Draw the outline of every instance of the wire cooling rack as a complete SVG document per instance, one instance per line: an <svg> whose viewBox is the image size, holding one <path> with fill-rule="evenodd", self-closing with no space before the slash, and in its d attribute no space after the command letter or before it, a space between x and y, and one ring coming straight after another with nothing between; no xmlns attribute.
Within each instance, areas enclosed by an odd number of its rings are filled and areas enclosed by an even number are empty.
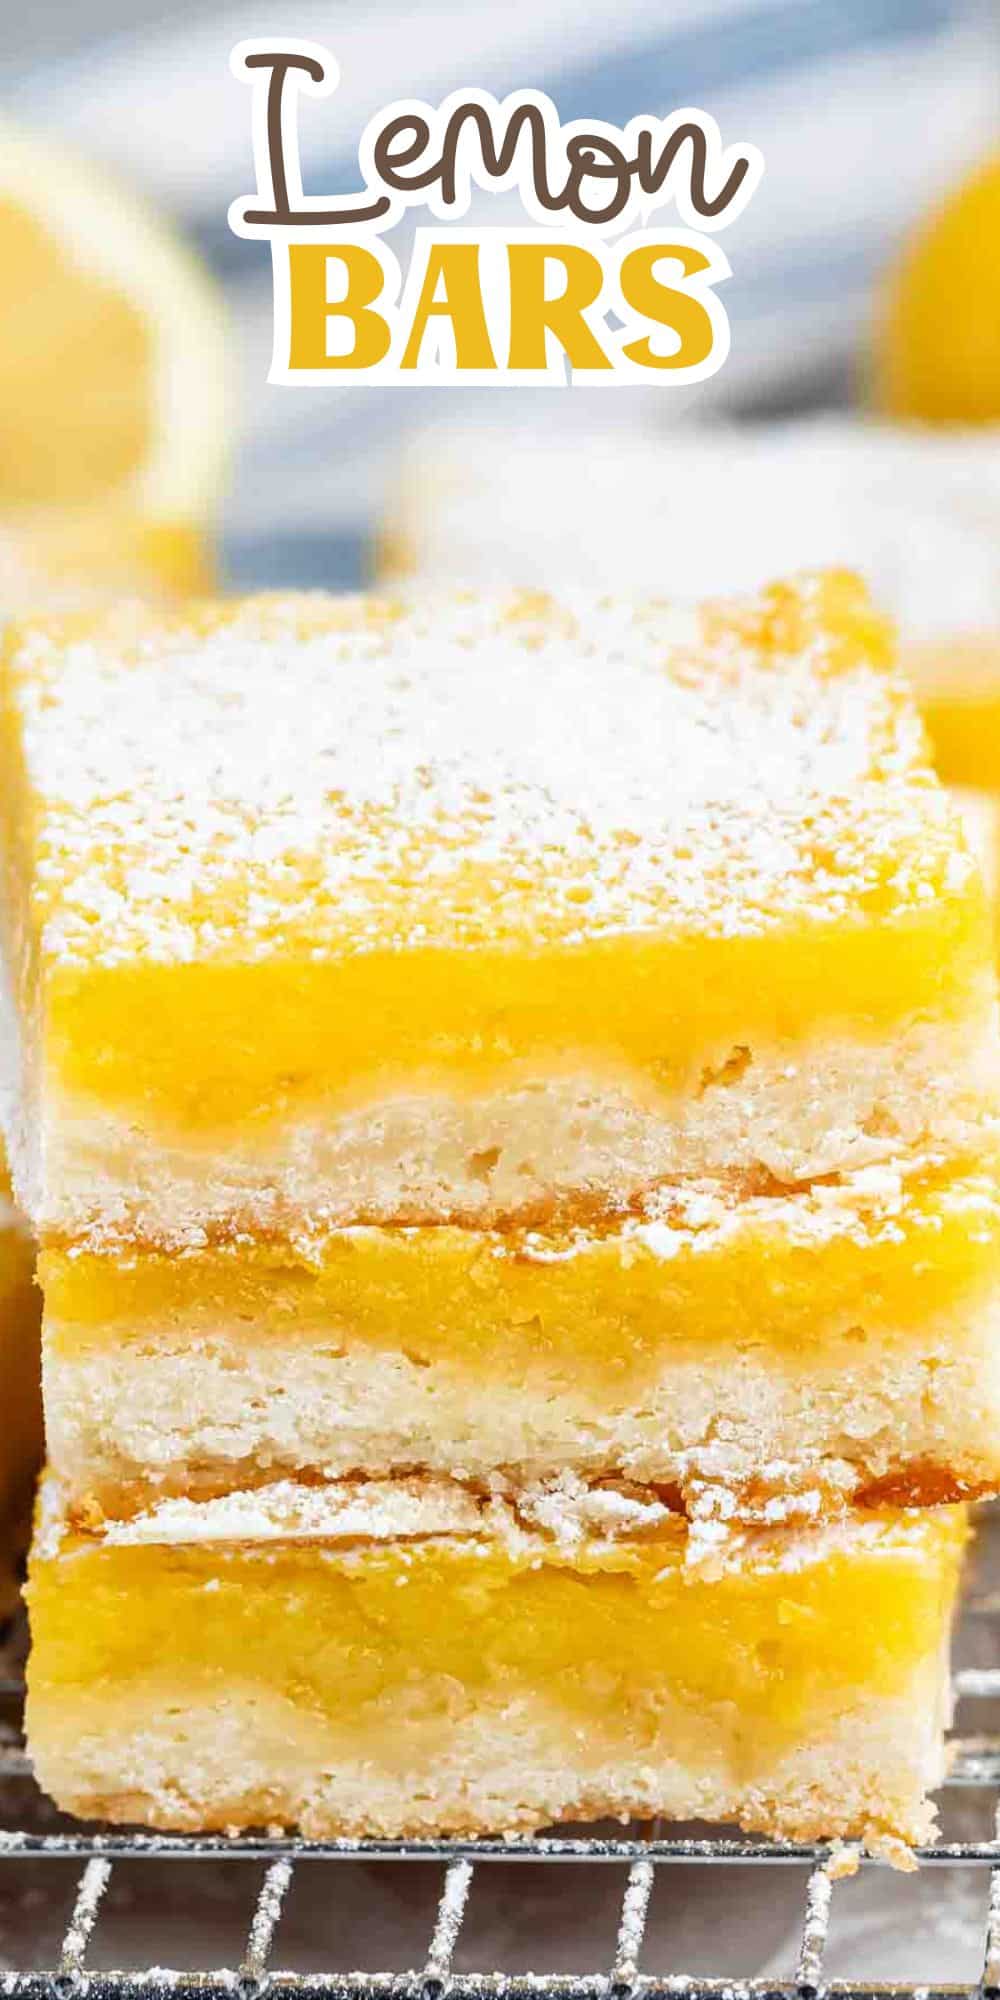
<svg viewBox="0 0 1000 2000"><path fill-rule="evenodd" d="M12 2000L285 2000L569 2000L860 2000L1000 1999L1000 1664L1000 1590L982 1592L967 1605L960 1655L981 1663L959 1667L955 1684L959 1725L943 1803L945 1838L919 1856L922 1883L942 1888L946 1871L961 1870L972 1888L980 1941L976 1973L962 1980L921 1979L907 1985L883 1978L825 1978L831 1920L859 1877L846 1875L843 1851L641 1825L607 1837L591 1834L513 1840L308 1843L288 1838L158 1837L60 1822L34 1789L20 1736L20 1680L15 1647L0 1675L0 1838L0 1995ZM781 1976L683 1971L650 1936L649 1914L664 1881L710 1870L709 1930L733 1957L733 1925L749 1906L721 1885L739 1873L752 1905L799 1904L786 1967ZM425 1940L411 1969L326 1970L322 1950L327 1916L359 1901L415 1916L410 1887L417 1875L428 1888ZM580 1910L590 1943L595 1909L608 1911L603 1961L581 1970L528 1971L551 1911L595 1878L601 1874L600 1895L586 1888ZM128 1873L137 1902L140 1946L146 1943L153 1912L167 1909L173 1969L144 1962L120 1970L102 1934L110 1925L118 1879ZM469 1965L469 1909L493 1873L520 1877L505 1903L508 1968ZM198 1936L194 1888L222 1869L238 1893L225 1902L235 1945L227 1966L187 1964ZM305 1882L310 1890L310 1970L284 1969L289 1904ZM913 1880L865 1857L859 1871L878 1871L885 1911ZM957 1802L960 1825L972 1800L983 1831L949 1838L948 1809ZM29 1872L29 1885L9 1907L2 1894L12 1869ZM540 1870L550 1896L517 1894ZM384 1945L385 1927L378 1918L370 1935ZM1000 1554L999 1516L990 1537ZM63 1896L50 1894L58 1873Z"/></svg>

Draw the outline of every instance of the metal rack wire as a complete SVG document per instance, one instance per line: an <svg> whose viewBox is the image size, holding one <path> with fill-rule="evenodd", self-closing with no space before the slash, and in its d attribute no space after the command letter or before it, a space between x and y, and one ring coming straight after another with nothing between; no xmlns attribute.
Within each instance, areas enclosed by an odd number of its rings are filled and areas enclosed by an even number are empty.
<svg viewBox="0 0 1000 2000"><path fill-rule="evenodd" d="M0 1680L0 1804L16 1789L30 1795L27 1810L17 1824L0 1833L0 1888L5 1867L15 1862L40 1869L59 1861L79 1867L71 1913L52 1965L2 1970L9 1943L0 1934L0 1995L6 2000L200 2000L422 2000L675 2000L888 2000L1000 2000L1000 1733L964 1733L954 1737L949 1792L988 1795L990 1834L977 1840L944 1840L918 1857L927 1870L960 1867L982 1875L982 1973L977 1982L924 1985L824 1979L830 1922L843 1869L843 1851L709 1834L689 1837L644 1825L620 1837L567 1836L461 1841L304 1842L293 1838L152 1836L69 1824L51 1831L37 1795L31 1800L30 1775L19 1732L20 1679L9 1667ZM654 1887L665 1870L724 1865L761 1871L807 1870L796 1960L783 1979L693 1975L644 1967L643 1954ZM469 1971L454 1968L474 1881L490 1868L523 1862L572 1870L596 1864L617 1872L621 1883L617 1936L609 1934L606 1962L591 1972L535 1974L525 1969ZM238 1964L213 1970L91 1970L88 1964L116 1870L126 1863L152 1871L180 1861L203 1866L223 1861L254 1872L256 1890ZM399 1863L434 1870L439 1891L423 1963L411 1971L299 1972L280 1968L281 1923L294 1880L307 1870L332 1869L331 1895L343 1863L360 1861L377 1871ZM967 1667L955 1676L960 1716L1000 1700L1000 1667ZM966 1620L994 1638L1000 1631L1000 1592L971 1601ZM863 1857L862 1870L884 1865Z"/></svg>

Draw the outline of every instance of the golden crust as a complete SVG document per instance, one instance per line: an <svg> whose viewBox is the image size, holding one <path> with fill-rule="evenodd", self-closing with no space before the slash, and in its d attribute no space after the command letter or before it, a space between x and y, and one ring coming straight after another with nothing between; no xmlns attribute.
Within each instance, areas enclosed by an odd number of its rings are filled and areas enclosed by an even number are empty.
<svg viewBox="0 0 1000 2000"><path fill-rule="evenodd" d="M273 1834L298 1834L310 1841L373 1839L479 1838L534 1835L564 1824L648 1821L649 1793L607 1788L580 1790L565 1811L509 1808L500 1828L494 1812L475 1813L463 1804L443 1825L440 1815L394 1817L382 1826L366 1815L316 1811L284 1816L276 1812L273 1788L240 1795L238 1810L230 1800L217 1805L185 1798L181 1789L171 1792L168 1804L152 1804L148 1793L138 1790L87 1791L64 1807L82 1819L122 1825L145 1825L164 1832L240 1834L258 1828ZM892 1804L877 1781L866 1783L854 1773L845 1810L843 1764L826 1789L820 1780L776 1797L756 1789L734 1822L746 1834L786 1842L811 1843L847 1839L905 1869L912 1868L911 1847L932 1844L937 1834L937 1810L929 1800L915 1804L911 1796ZM691 1817L699 1816L696 1797L692 1796Z"/></svg>

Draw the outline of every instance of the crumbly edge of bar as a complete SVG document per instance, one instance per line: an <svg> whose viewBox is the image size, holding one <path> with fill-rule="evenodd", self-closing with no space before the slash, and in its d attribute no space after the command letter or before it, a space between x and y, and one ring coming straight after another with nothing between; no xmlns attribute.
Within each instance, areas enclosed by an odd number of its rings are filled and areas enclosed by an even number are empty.
<svg viewBox="0 0 1000 2000"><path fill-rule="evenodd" d="M401 1471L521 1490L569 1475L592 1484L611 1477L670 1490L679 1506L695 1512L712 1493L738 1516L756 1516L764 1490L828 1511L849 1505L938 1505L1000 1490L1000 1297L975 1294L963 1312L939 1313L902 1333L854 1331L817 1349L767 1348L764 1329L704 1344L666 1342L658 1364L619 1378L611 1353L606 1370L545 1356L507 1373L490 1358L413 1359L406 1350L369 1345L322 1323L286 1338L280 1324L226 1326L215 1332L145 1322L134 1343L108 1328L99 1346L50 1348L45 1365L49 1461L79 1504L124 1519L166 1498L215 1498L282 1480L380 1479Z"/></svg>
<svg viewBox="0 0 1000 2000"><path fill-rule="evenodd" d="M857 1837L876 1850L934 1839L935 1813L926 1796L943 1778L947 1675L927 1657L916 1664L903 1695L858 1694L842 1710L802 1733L802 1740L751 1779L735 1770L701 1768L677 1754L612 1752L604 1762L582 1752L579 1720L560 1722L543 1691L510 1709L485 1701L454 1737L447 1721L441 1723L441 1743L420 1774L408 1770L380 1781L368 1757L337 1754L332 1772L325 1733L256 1683L200 1703L195 1690L179 1684L172 1715L164 1714L160 1689L130 1705L127 1689L113 1701L114 1724L99 1723L67 1693L62 1716L58 1689L29 1700L29 1738L41 1782L63 1807L86 1817L185 1831L299 1827L310 1838L500 1834L532 1831L565 1820L652 1817L738 1821L746 1831L799 1840Z"/></svg>

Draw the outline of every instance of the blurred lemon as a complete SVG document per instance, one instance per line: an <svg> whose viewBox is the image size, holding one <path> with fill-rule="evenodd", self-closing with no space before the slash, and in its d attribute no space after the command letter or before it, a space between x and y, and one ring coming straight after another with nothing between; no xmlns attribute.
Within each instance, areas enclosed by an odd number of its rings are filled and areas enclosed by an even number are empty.
<svg viewBox="0 0 1000 2000"><path fill-rule="evenodd" d="M62 548L49 550L54 559L69 562L72 537L101 509L112 523L143 523L123 530L124 542L148 539L144 559L155 559L157 535L168 564L192 560L193 539L217 506L225 457L223 314L214 288L193 256L164 224L101 170L0 124L0 519L33 518L37 510L59 510L68 517Z"/></svg>
<svg viewBox="0 0 1000 2000"><path fill-rule="evenodd" d="M212 591L216 582L207 538L201 529L185 524L145 521L128 511L101 503L88 510L34 509L30 516L0 517L0 613L4 618L38 611L87 610L119 597L134 596L166 602Z"/></svg>
<svg viewBox="0 0 1000 2000"><path fill-rule="evenodd" d="M981 166L915 231L891 277L876 345L874 390L879 406L894 416L944 422L973 423L1000 419L1000 155Z"/></svg>

